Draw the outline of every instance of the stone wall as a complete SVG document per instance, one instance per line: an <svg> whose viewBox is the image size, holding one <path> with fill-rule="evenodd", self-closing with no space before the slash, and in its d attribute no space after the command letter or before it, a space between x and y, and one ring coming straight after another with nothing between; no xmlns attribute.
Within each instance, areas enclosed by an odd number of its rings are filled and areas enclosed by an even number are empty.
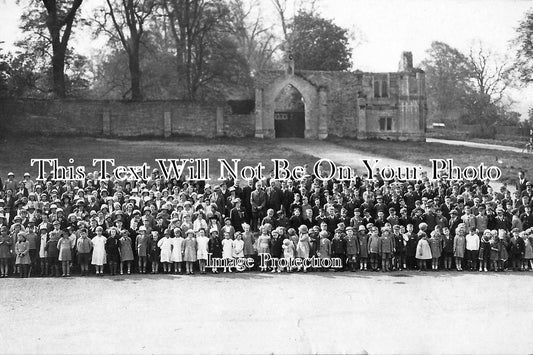
<svg viewBox="0 0 533 355"><path fill-rule="evenodd" d="M232 114L230 107L223 102L217 102L208 104L183 101L149 101L141 102L78 100L49 100L27 99L12 100L2 99L0 103L0 131L10 134L64 135L68 134L96 136L119 136L124 137L147 136L165 136L176 135L213 137L218 136L253 136L255 128L255 119L253 114Z"/></svg>

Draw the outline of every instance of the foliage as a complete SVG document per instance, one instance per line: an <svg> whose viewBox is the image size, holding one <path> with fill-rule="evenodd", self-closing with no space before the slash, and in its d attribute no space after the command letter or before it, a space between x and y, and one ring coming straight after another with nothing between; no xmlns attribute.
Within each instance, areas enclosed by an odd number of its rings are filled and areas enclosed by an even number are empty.
<svg viewBox="0 0 533 355"><path fill-rule="evenodd" d="M350 39L348 30L338 26L331 21L313 13L300 11L295 17L290 27L291 33L290 35L292 51L294 58L295 67L304 70L318 70L341 71L350 69L352 52L349 41Z"/></svg>

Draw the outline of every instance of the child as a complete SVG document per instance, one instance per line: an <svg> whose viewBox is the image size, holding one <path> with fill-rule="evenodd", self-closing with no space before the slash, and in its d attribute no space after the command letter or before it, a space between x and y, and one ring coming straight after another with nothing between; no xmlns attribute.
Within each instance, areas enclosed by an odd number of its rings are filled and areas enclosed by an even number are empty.
<svg viewBox="0 0 533 355"><path fill-rule="evenodd" d="M530 233L531 231L529 228L528 230L524 232L522 236L524 240L524 255L523 259L522 268L524 270L532 271L533 267L533 239Z"/></svg>
<svg viewBox="0 0 533 355"><path fill-rule="evenodd" d="M7 226L2 225L0 228L0 277L8 277L8 267L9 261L11 257L11 250L12 240L8 234L8 230Z"/></svg>
<svg viewBox="0 0 533 355"><path fill-rule="evenodd" d="M158 273L159 263L160 253L161 251L158 245L159 235L157 231L152 231L151 234L151 238L149 244L149 257L151 261L151 272L152 274L156 274Z"/></svg>
<svg viewBox="0 0 533 355"><path fill-rule="evenodd" d="M521 267L521 262L522 256L524 249L524 243L523 239L519 235L519 230L515 227L512 231L512 236L510 239L510 255L512 262L513 271L520 271Z"/></svg>
<svg viewBox="0 0 533 355"><path fill-rule="evenodd" d="M465 237L465 226L462 222L456 229L456 235L454 238L454 242L453 251L455 259L456 267L457 271L463 271L462 266L462 261L464 257L466 240Z"/></svg>
<svg viewBox="0 0 533 355"><path fill-rule="evenodd" d="M258 255L271 253L270 252L270 235L269 235L267 230L269 225L268 224L260 227L261 231L261 233L258 238L257 241L257 249ZM265 265L261 265L261 272L263 272L267 271L267 266Z"/></svg>
<svg viewBox="0 0 533 355"><path fill-rule="evenodd" d="M439 263L439 259L441 255L442 251L442 241L439 234L435 229L431 234L431 238L429 239L429 243L431 251L432 259L432 270L438 270Z"/></svg>
<svg viewBox="0 0 533 355"><path fill-rule="evenodd" d="M58 261L59 251L57 247L57 244L60 237L61 233L60 231L51 231L50 234L50 238L45 247L45 251L47 256L47 263L51 269L51 276L59 276L59 270Z"/></svg>
<svg viewBox="0 0 533 355"><path fill-rule="evenodd" d="M479 268L479 272L485 271L486 273L488 270L488 263L490 259L491 249L490 241L491 235L490 230L486 229L483 233L483 235L480 242L479 254L479 258L478 258L480 263Z"/></svg>
<svg viewBox="0 0 533 355"><path fill-rule="evenodd" d="M329 259L331 255L331 243L329 239L328 238L329 235L327 231L322 230L319 233L320 240L319 245L319 249L317 253L317 256L322 259ZM326 271L325 269L321 269L321 271Z"/></svg>
<svg viewBox="0 0 533 355"><path fill-rule="evenodd" d="M110 274L112 276L116 275L117 271L117 267L120 261L120 248L118 238L118 231L116 227L111 227L109 231L109 236L106 241L106 256L109 267Z"/></svg>
<svg viewBox="0 0 533 355"><path fill-rule="evenodd" d="M160 248L160 261L163 265L163 272L165 273L169 273L170 271L170 266L172 247L172 241L170 237L170 229L169 231L168 229L164 231L164 237L160 240L159 240L157 244L158 248Z"/></svg>
<svg viewBox="0 0 533 355"><path fill-rule="evenodd" d="M64 232L59 240L57 246L59 250L59 256L58 260L61 261L62 273L62 277L70 276L70 261L72 260L71 249L71 242L68 233Z"/></svg>
<svg viewBox="0 0 533 355"><path fill-rule="evenodd" d="M378 228L376 227L372 227L371 232L371 234L368 241L368 252L370 256L370 260L372 271L377 271L378 269L379 247L379 243Z"/></svg>
<svg viewBox="0 0 533 355"><path fill-rule="evenodd" d="M250 225L246 223L242 224L243 231L242 238L244 242L244 254L246 258L252 258L255 254L253 245L254 247L255 240L253 234L250 229Z"/></svg>
<svg viewBox="0 0 533 355"><path fill-rule="evenodd" d="M299 236L298 241L296 246L297 256L299 258L305 259L309 258L310 252L310 241L308 228L306 225L302 225L298 228ZM307 273L307 267L304 262L303 271Z"/></svg>
<svg viewBox="0 0 533 355"><path fill-rule="evenodd" d="M27 241L23 232L19 232L17 236L17 242L15 245L15 249L16 261L15 263L19 274L20 278L27 277L28 266L30 265L29 246L29 242Z"/></svg>
<svg viewBox="0 0 533 355"><path fill-rule="evenodd" d="M468 269L472 271L475 271L477 267L477 262L479 253L480 239L476 232L475 227L470 227L469 234L466 235L465 240L465 245L467 261Z"/></svg>
<svg viewBox="0 0 533 355"><path fill-rule="evenodd" d="M124 271L124 265L128 266L127 267L127 275L131 274L131 264L134 259L132 247L132 241L129 235L129 230L121 230L121 238L119 239L121 263L120 264L120 274L123 275Z"/></svg>
<svg viewBox="0 0 533 355"><path fill-rule="evenodd" d="M352 227L346 227L346 245L347 259L347 263L349 266L351 271L354 272L356 271L357 256L359 253L359 242L357 238L354 234L354 231Z"/></svg>
<svg viewBox="0 0 533 355"><path fill-rule="evenodd" d="M210 231L210 238L208 246L213 258L222 258L222 245L220 240L218 236L218 229L214 226ZM213 265L212 269L212 273L217 274L218 272L217 267Z"/></svg>
<svg viewBox="0 0 533 355"><path fill-rule="evenodd" d="M427 261L428 260L432 259L431 249L427 239L427 234L421 231L418 234L419 240L417 245L416 256L417 260L418 258L419 271L426 271Z"/></svg>
<svg viewBox="0 0 533 355"><path fill-rule="evenodd" d="M233 256L233 242L230 238L230 232L226 231L224 233L224 238L222 241L222 258L227 260L229 262L230 258L231 260ZM228 267L230 274L232 271L231 267ZM227 272L226 268L225 266L223 272Z"/></svg>
<svg viewBox="0 0 533 355"><path fill-rule="evenodd" d="M146 272L147 257L148 251L149 237L145 226L141 226L139 229L139 233L136 239L136 247L138 258L138 264L140 274L145 274Z"/></svg>
<svg viewBox="0 0 533 355"><path fill-rule="evenodd" d="M236 240L233 240L232 245L232 254L233 258L237 259L245 257L244 256L244 241L242 240L242 236L241 232L236 232L235 235Z"/></svg>
<svg viewBox="0 0 533 355"><path fill-rule="evenodd" d="M451 269L453 253L453 248L454 240L451 236L449 227L443 227L442 232L443 230L443 248L442 255L444 258L444 266L445 270L449 270Z"/></svg>
<svg viewBox="0 0 533 355"><path fill-rule="evenodd" d="M205 235L206 233L204 229L200 229L197 234L197 239L196 237L197 245L197 258L199 262L199 267L201 275L202 274L206 274L205 269L208 256L209 244L209 238Z"/></svg>
<svg viewBox="0 0 533 355"><path fill-rule="evenodd" d="M384 226L382 229L382 236L378 240L378 251L381 257L382 267L382 272L391 271L390 264L391 255L394 251L394 241L391 235L390 231L390 227Z"/></svg>
<svg viewBox="0 0 533 355"><path fill-rule="evenodd" d="M279 229L274 229L271 233L272 237L271 238L271 243L270 250L272 258L278 258L278 259L283 257L283 239L281 236L280 229L284 229L280 227L277 228ZM278 262L277 269L274 264L273 266L272 264L271 271L273 273L277 271L279 274L282 270Z"/></svg>
<svg viewBox="0 0 533 355"><path fill-rule="evenodd" d="M91 260L92 265L95 265L96 271L96 275L103 276L103 265L106 264L106 248L105 250L107 238L103 236L102 231L103 233L103 228L100 226L98 226L95 231L96 232L96 236L92 238L91 242L93 247L92 262Z"/></svg>
<svg viewBox="0 0 533 355"><path fill-rule="evenodd" d="M496 272L500 270L502 266L501 264L500 257L501 241L499 237L498 239L498 231L494 230L495 231L491 231L490 250L490 259L492 266L492 271Z"/></svg>
<svg viewBox="0 0 533 355"><path fill-rule="evenodd" d="M83 228L79 232L80 236L76 243L77 256L81 271L81 276L84 276L88 274L88 266L90 258L90 254L92 247L91 240L87 236L87 229Z"/></svg>
<svg viewBox="0 0 533 355"><path fill-rule="evenodd" d="M368 234L366 233L366 229L364 225L359 225L358 229L359 251L359 256L360 270L367 270L368 250Z"/></svg>
<svg viewBox="0 0 533 355"><path fill-rule="evenodd" d="M192 229L188 229L186 233L186 237L184 241L184 258L183 258L186 263L186 274L191 275L193 274L193 264L197 258L197 245L196 238L194 238L194 232Z"/></svg>
<svg viewBox="0 0 533 355"><path fill-rule="evenodd" d="M184 250L185 246L184 241L185 240L182 235L182 232L180 228L174 228L174 233L175 237L172 240L172 247L171 260L174 265L174 274L181 274L182 270L182 266Z"/></svg>
<svg viewBox="0 0 533 355"><path fill-rule="evenodd" d="M295 253L295 249L294 244L290 239L286 238L283 242L282 249L283 247L283 256L287 261L287 265L288 265L286 269L287 273L292 271L290 265L292 261L294 258Z"/></svg>
<svg viewBox="0 0 533 355"><path fill-rule="evenodd" d="M39 247L40 269L40 277L47 276L48 272L47 254L45 250L46 245L48 241L48 233L47 228L45 224L41 224L39 229L40 241Z"/></svg>
<svg viewBox="0 0 533 355"><path fill-rule="evenodd" d="M342 229L337 228L334 233L334 237L331 242L331 247L332 253L334 258L337 258L341 260L341 268L334 270L337 271L343 271L345 265L346 255L346 242L343 237Z"/></svg>

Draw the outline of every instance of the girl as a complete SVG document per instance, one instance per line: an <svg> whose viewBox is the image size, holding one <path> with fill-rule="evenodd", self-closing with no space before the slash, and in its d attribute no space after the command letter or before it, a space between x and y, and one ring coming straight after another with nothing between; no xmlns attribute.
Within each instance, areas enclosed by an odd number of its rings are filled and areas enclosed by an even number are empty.
<svg viewBox="0 0 533 355"><path fill-rule="evenodd" d="M290 266L293 259L294 259L295 253L295 249L294 244L289 238L285 238L287 239L284 239L282 249L283 247L283 256L287 261L287 267L286 272L291 272L292 270Z"/></svg>
<svg viewBox="0 0 533 355"><path fill-rule="evenodd" d="M222 245L220 240L218 236L218 229L215 227L210 230L210 238L208 246L213 258L222 258ZM217 267L213 265L212 269L212 273L217 274L218 272Z"/></svg>
<svg viewBox="0 0 533 355"><path fill-rule="evenodd" d="M490 259L492 266L492 271L498 272L501 269L503 265L501 264L500 257L501 243L502 245L500 238L498 238L498 233L496 230L492 231L491 230L490 251Z"/></svg>
<svg viewBox="0 0 533 355"><path fill-rule="evenodd" d="M197 234L197 258L199 262L200 274L206 274L205 270L206 264L208 257L209 243L209 239L206 235L205 229L200 229Z"/></svg>
<svg viewBox="0 0 533 355"><path fill-rule="evenodd" d="M109 265L109 269L111 276L117 275L117 267L120 261L120 247L118 239L118 230L114 227L109 228L109 237L107 238L105 247L107 255L106 254L107 261Z"/></svg>
<svg viewBox="0 0 533 355"><path fill-rule="evenodd" d="M451 235L448 227L443 227L442 232L443 230L443 250L442 254L444 258L444 266L445 270L450 270L451 268L452 263L453 251L454 240Z"/></svg>
<svg viewBox="0 0 533 355"><path fill-rule="evenodd" d="M81 276L87 275L88 271L88 266L90 258L90 253L92 246L91 240L87 236L87 230L83 227L79 232L80 236L76 243L77 256L81 271Z"/></svg>
<svg viewBox="0 0 533 355"><path fill-rule="evenodd" d="M320 239L319 249L317 253L317 256L322 259L329 259L331 254L331 243L327 236L329 236L328 232L323 230L324 231L320 231L319 235ZM326 271L325 269L321 269L321 271Z"/></svg>
<svg viewBox="0 0 533 355"><path fill-rule="evenodd" d="M228 232L230 235L230 239L234 239L235 229L231 224L231 219L228 217L227 216L224 220L225 225L222 227L221 232L224 235L225 232Z"/></svg>
<svg viewBox="0 0 533 355"><path fill-rule="evenodd" d="M172 246L171 261L174 265L174 273L177 274L182 272L182 266L184 249L185 245L183 236L180 228L174 228L174 234L175 236L172 240Z"/></svg>
<svg viewBox="0 0 533 355"><path fill-rule="evenodd" d="M16 257L15 262L20 278L27 277L27 273L28 267L30 263L29 250L29 243L26 239L24 233L19 232L17 236L17 242L14 249Z"/></svg>
<svg viewBox="0 0 533 355"><path fill-rule="evenodd" d="M268 227L265 225L260 227L261 231L261 233L258 238L256 242L257 244L257 249L258 255L265 254L269 254L270 252L270 236L267 231ZM267 266L262 264L261 265L261 272L265 272L267 270Z"/></svg>
<svg viewBox="0 0 533 355"><path fill-rule="evenodd" d="M431 249L429 244L428 241L426 233L422 232L419 232L418 237L419 235L419 240L417 246L416 257L418 260L419 267L419 271L426 271L427 261L428 260L432 259Z"/></svg>
<svg viewBox="0 0 533 355"><path fill-rule="evenodd" d="M107 238L103 236L102 231L103 233L103 228L99 225L95 230L96 236L92 238L93 251L91 264L95 265L96 271L96 275L103 276L103 265L106 264L106 248L105 250Z"/></svg>
<svg viewBox="0 0 533 355"><path fill-rule="evenodd" d="M490 259L491 249L490 241L491 237L491 235L490 230L486 229L483 233L483 235L480 241L479 256L479 261L480 263L479 268L479 272L483 271L487 272L488 270L488 263Z"/></svg>
<svg viewBox="0 0 533 355"><path fill-rule="evenodd" d="M48 233L46 225L42 224L41 225L39 229L40 239L39 253L40 263L40 269L41 275L40 273L40 277L47 276L48 272L47 254L45 250L46 245L48 241Z"/></svg>
<svg viewBox="0 0 533 355"><path fill-rule="evenodd" d="M71 241L67 233L63 233L61 237L58 242L57 247L59 251L59 256L58 260L61 261L62 273L62 277L70 276L70 263L72 259L71 250Z"/></svg>
<svg viewBox="0 0 533 355"><path fill-rule="evenodd" d="M309 258L310 250L310 244L309 239L308 228L306 225L302 225L298 228L299 234L299 236L298 241L296 246L297 256L299 258L305 259ZM304 262L303 271L307 273L307 268Z"/></svg>
<svg viewBox="0 0 533 355"><path fill-rule="evenodd" d="M191 275L193 274L193 264L196 260L197 256L197 243L194 237L194 232L192 229L188 229L186 233L186 237L184 241L184 258L183 258L186 263L186 274Z"/></svg>
<svg viewBox="0 0 533 355"><path fill-rule="evenodd" d="M8 269L9 261L11 257L11 250L12 240L8 234L8 229L6 226L2 225L0 228L0 277L8 277Z"/></svg>
<svg viewBox="0 0 533 355"><path fill-rule="evenodd" d="M454 239L453 251L455 259L456 267L457 271L463 271L462 266L462 261L464 257L465 251L466 240L465 235L465 224L461 223L456 230L456 235Z"/></svg>
<svg viewBox="0 0 533 355"><path fill-rule="evenodd" d="M149 244L149 257L151 261L151 273L153 274L157 274L158 272L159 262L161 250L158 245L158 243L159 235L157 231L152 231L151 234L151 238Z"/></svg>
<svg viewBox="0 0 533 355"><path fill-rule="evenodd" d="M245 223L243 224L242 225L243 231L242 238L244 242L244 254L246 258L253 258L253 257L255 253L253 245L254 245L255 241L253 234L250 229L250 225L246 223Z"/></svg>
<svg viewBox="0 0 533 355"><path fill-rule="evenodd" d="M164 237L158 241L157 245L160 249L160 261L163 265L163 273L169 273L171 268L170 266L172 249L172 241L170 237L170 230L166 229L164 232Z"/></svg>
<svg viewBox="0 0 533 355"><path fill-rule="evenodd" d="M236 232L235 235L236 240L233 240L232 245L232 254L233 258L237 259L245 257L244 256L244 241L242 240L242 236L241 232Z"/></svg>
<svg viewBox="0 0 533 355"><path fill-rule="evenodd" d="M59 251L57 247L58 241L60 237L60 232L52 231L50 234L50 239L47 243L45 247L45 251L47 256L47 263L51 268L51 276L58 276L59 274L58 261Z"/></svg>
<svg viewBox="0 0 533 355"><path fill-rule="evenodd" d="M146 268L148 251L149 237L145 226L141 226L139 229L139 233L136 239L136 247L138 258L138 263L139 271L142 275L146 273Z"/></svg>
<svg viewBox="0 0 533 355"><path fill-rule="evenodd" d="M227 230L224 233L224 238L222 241L222 246L223 250L222 255L223 259L227 259L229 263L229 261L233 256L233 242L230 238L230 234ZM232 272L231 267L229 267L229 272L231 273ZM226 272L226 268L225 266L223 272Z"/></svg>
<svg viewBox="0 0 533 355"><path fill-rule="evenodd" d="M432 258L432 270L438 270L439 260L440 257L442 252L442 242L439 233L435 229L431 234L431 239L430 237L429 242Z"/></svg>
<svg viewBox="0 0 533 355"><path fill-rule="evenodd" d="M129 235L128 230L121 230L121 238L119 239L121 263L120 264L120 274L123 275L124 271L124 265L128 266L127 267L127 275L131 274L131 264L134 259L132 247L132 241Z"/></svg>

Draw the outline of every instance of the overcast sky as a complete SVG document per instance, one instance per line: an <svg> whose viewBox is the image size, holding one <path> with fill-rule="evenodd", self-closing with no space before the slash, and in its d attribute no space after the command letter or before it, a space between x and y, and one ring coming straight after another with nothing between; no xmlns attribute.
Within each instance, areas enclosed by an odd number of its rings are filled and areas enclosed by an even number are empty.
<svg viewBox="0 0 533 355"><path fill-rule="evenodd" d="M397 71L401 51L413 51L415 65L422 60L432 41L440 40L466 53L473 40L480 40L493 50L513 58L513 53L509 47L509 42L516 34L516 28L527 10L533 8L533 0L343 0L319 0L319 9L325 17L333 19L337 24L355 30L363 41L354 51L354 68L366 71ZM21 10L14 0L0 0L0 41L5 41L8 47L20 36L18 25ZM512 92L513 98L518 102L514 109L524 114L533 104L533 88ZM83 51L88 54L98 46L91 45L89 37L79 39ZM88 0L82 5L84 16L89 16L90 9L104 0ZM266 14L272 14L270 0L260 0Z"/></svg>

